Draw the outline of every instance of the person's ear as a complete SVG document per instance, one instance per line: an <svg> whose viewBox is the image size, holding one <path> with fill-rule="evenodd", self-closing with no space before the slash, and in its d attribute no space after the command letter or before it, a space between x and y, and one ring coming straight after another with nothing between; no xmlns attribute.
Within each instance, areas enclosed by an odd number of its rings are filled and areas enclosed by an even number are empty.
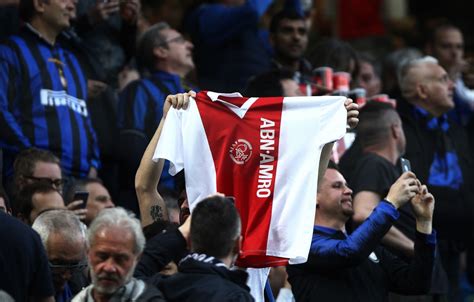
<svg viewBox="0 0 474 302"><path fill-rule="evenodd" d="M428 88L426 84L418 84L416 87L416 91L418 98L422 100L426 100L428 97Z"/></svg>
<svg viewBox="0 0 474 302"><path fill-rule="evenodd" d="M157 47L156 46L153 50L153 54L156 58L160 59L164 59L168 57L168 52L170 51L166 48L161 46Z"/></svg>
<svg viewBox="0 0 474 302"><path fill-rule="evenodd" d="M45 10L45 6L48 4L47 1L41 0L33 0L33 4L34 6L35 12L39 13L43 13Z"/></svg>
<svg viewBox="0 0 474 302"><path fill-rule="evenodd" d="M233 251L233 254L238 256L240 254L242 245L242 237L241 235L236 239L235 240Z"/></svg>

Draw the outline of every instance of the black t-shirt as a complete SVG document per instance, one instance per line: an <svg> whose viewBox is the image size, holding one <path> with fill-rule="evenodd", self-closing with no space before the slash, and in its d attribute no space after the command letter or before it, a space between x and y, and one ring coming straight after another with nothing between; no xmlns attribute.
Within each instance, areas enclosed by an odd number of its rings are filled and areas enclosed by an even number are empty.
<svg viewBox="0 0 474 302"><path fill-rule="evenodd" d="M373 153L366 153L359 158L355 164L355 168L351 175L349 186L353 191L353 196L362 191L368 191L373 192L379 195L381 199L387 195L391 186L398 178L401 174L401 170L386 159ZM400 217L394 224L399 230L412 240L416 239L415 238L416 223L410 202L399 208Z"/></svg>
<svg viewBox="0 0 474 302"><path fill-rule="evenodd" d="M50 271L46 254L39 236L35 231L28 226L14 218L0 211L0 289L5 291L13 297L17 302L30 301L30 297L39 298L44 298L55 295Z"/></svg>

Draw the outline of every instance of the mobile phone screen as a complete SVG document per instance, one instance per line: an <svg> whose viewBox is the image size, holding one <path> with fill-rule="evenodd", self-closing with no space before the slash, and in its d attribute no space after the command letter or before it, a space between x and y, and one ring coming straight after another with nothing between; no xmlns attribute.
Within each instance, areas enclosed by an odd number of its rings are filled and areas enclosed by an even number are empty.
<svg viewBox="0 0 474 302"><path fill-rule="evenodd" d="M80 208L86 208L88 198L89 194L88 192L82 191L78 191L80 192L75 192L74 196L73 201L80 200L84 201L81 203Z"/></svg>
<svg viewBox="0 0 474 302"><path fill-rule="evenodd" d="M411 165L409 160L404 158L401 158L400 161L403 174L405 172L411 171Z"/></svg>

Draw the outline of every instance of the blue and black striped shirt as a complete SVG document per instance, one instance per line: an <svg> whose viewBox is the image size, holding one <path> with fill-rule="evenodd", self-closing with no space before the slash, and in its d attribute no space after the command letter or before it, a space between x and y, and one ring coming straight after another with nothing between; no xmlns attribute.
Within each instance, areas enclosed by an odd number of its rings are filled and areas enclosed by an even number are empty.
<svg viewBox="0 0 474 302"><path fill-rule="evenodd" d="M86 176L90 168L99 166L99 151L95 133L93 129L87 107L87 80L76 57L58 42L52 45L42 38L40 34L31 26L27 24L18 35L9 37L0 47L0 148L4 148L4 152L10 154L5 158L10 158L20 150L33 146L51 151L60 158L63 171L68 175L79 177Z"/></svg>
<svg viewBox="0 0 474 302"><path fill-rule="evenodd" d="M163 114L163 106L166 96L170 94L183 93L190 88L185 86L178 75L169 73L164 71L157 71L150 76L134 82L128 85L120 95L120 99L118 112L119 128L122 134L125 132L133 132L137 135L143 137L147 144L150 141L158 126ZM165 163L162 175L160 179L160 186L164 186L172 189L174 185L174 181L168 172L169 163ZM134 179L134 174L129 176L130 179ZM144 150L140 150L138 153L142 154ZM137 159L137 169L138 165L140 159ZM136 153L132 151L130 154Z"/></svg>

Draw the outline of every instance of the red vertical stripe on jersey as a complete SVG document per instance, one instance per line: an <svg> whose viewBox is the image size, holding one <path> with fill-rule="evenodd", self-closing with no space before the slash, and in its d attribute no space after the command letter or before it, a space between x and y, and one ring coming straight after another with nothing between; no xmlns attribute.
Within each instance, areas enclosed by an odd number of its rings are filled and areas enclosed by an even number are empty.
<svg viewBox="0 0 474 302"><path fill-rule="evenodd" d="M287 262L284 258L266 256L268 233L272 211L272 203L277 165L281 115L283 104L283 98L260 98L250 108L242 119L221 102L210 100L205 92L201 92L196 96L196 101L210 147L216 170L217 190L226 195L235 197L236 206L241 216L243 241L242 251L237 264L243 266L261 267L281 265ZM219 98L240 107L249 98L237 98L221 97Z"/></svg>

